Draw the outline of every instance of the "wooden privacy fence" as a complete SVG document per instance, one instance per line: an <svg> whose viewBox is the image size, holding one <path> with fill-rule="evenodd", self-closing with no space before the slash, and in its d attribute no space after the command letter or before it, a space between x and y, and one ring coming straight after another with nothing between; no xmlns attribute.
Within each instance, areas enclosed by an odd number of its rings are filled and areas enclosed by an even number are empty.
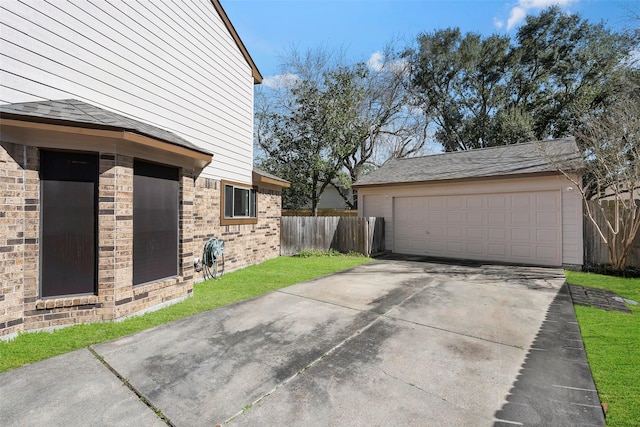
<svg viewBox="0 0 640 427"><path fill-rule="evenodd" d="M585 216L584 221L584 261L585 265L604 265L609 264L607 244L604 243L598 233L596 228L589 218ZM626 263L626 267L640 267L640 233L638 233L635 238L627 256ZM600 228L606 232L606 222L602 212L598 206L598 201L592 200L587 202L589 205ZM609 201L605 200L600 202L603 206L605 211L610 218L613 218L614 212L614 201ZM640 215L640 207L638 212Z"/></svg>
<svg viewBox="0 0 640 427"><path fill-rule="evenodd" d="M333 249L343 253L356 252L369 256L384 251L384 218L368 217L283 217L281 219L281 255L294 255L306 250L313 250L326 251Z"/></svg>
<svg viewBox="0 0 640 427"><path fill-rule="evenodd" d="M316 216L328 216L351 217L358 217L358 210L344 210L324 208L319 208ZM312 209L299 209L297 210L282 210L282 216L312 216Z"/></svg>

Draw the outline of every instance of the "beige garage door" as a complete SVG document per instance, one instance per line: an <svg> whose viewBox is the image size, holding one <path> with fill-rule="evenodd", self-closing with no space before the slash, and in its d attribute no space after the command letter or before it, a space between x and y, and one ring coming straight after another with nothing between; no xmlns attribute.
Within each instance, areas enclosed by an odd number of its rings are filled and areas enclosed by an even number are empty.
<svg viewBox="0 0 640 427"><path fill-rule="evenodd" d="M537 192L395 198L394 203L394 252L429 256L556 266L561 266L561 197L559 191L542 191Z"/></svg>

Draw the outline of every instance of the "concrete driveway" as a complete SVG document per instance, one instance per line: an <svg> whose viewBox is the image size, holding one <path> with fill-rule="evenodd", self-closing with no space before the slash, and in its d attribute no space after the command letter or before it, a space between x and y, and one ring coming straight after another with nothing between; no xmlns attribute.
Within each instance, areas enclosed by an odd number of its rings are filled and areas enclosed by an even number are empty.
<svg viewBox="0 0 640 427"><path fill-rule="evenodd" d="M394 425L423 426L604 425L604 419L586 361L574 313L560 269L484 265L468 266L401 260L380 260L337 274L296 285L262 296L178 321L123 338L0 374L0 412L4 425L161 425L192 426L226 424L233 426L338 425L361 426Z"/></svg>

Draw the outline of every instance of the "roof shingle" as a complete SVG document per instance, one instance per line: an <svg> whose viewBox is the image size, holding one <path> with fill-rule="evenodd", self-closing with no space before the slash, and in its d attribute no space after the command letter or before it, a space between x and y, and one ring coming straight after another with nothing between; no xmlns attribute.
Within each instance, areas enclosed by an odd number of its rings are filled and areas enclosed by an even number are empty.
<svg viewBox="0 0 640 427"><path fill-rule="evenodd" d="M360 178L354 185L356 186L422 182L504 176L557 171L559 166L566 170L579 170L582 166L582 158L573 137L553 140L532 142L472 150L446 153L421 157L389 160L380 168Z"/></svg>

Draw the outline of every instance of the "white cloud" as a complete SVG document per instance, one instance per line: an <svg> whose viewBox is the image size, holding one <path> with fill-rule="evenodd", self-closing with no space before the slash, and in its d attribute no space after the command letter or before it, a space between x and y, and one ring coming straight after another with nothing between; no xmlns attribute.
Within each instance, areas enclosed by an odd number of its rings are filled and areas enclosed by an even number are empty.
<svg viewBox="0 0 640 427"><path fill-rule="evenodd" d="M367 62L367 64L372 70L377 71L381 71L384 65L384 56L382 52L378 51L375 51L371 56Z"/></svg>
<svg viewBox="0 0 640 427"><path fill-rule="evenodd" d="M527 12L524 8L518 6L516 7L515 7L511 10L509 18L507 22L507 29L509 30L522 21L525 17Z"/></svg>
<svg viewBox="0 0 640 427"><path fill-rule="evenodd" d="M540 9L548 7L553 5L564 6L568 5L577 0L519 0L519 4L526 9Z"/></svg>
<svg viewBox="0 0 640 427"><path fill-rule="evenodd" d="M262 85L271 88L278 89L282 88L291 87L300 81L300 77L298 75L290 73L286 73L284 74L276 75L267 77L262 80Z"/></svg>
<svg viewBox="0 0 640 427"><path fill-rule="evenodd" d="M518 0L517 4L511 7L508 19L506 25L506 29L510 30L522 22L528 13L532 10L540 10L552 6L558 6L563 7L579 1L580 0ZM493 23L496 28L502 28L504 25L504 20L494 17L493 19Z"/></svg>
<svg viewBox="0 0 640 427"><path fill-rule="evenodd" d="M388 71L392 73L402 73L406 72L408 63L406 59L400 59L393 61L387 62L385 57L383 53L379 51L375 51L370 57L367 63L370 69L376 72L384 71Z"/></svg>

